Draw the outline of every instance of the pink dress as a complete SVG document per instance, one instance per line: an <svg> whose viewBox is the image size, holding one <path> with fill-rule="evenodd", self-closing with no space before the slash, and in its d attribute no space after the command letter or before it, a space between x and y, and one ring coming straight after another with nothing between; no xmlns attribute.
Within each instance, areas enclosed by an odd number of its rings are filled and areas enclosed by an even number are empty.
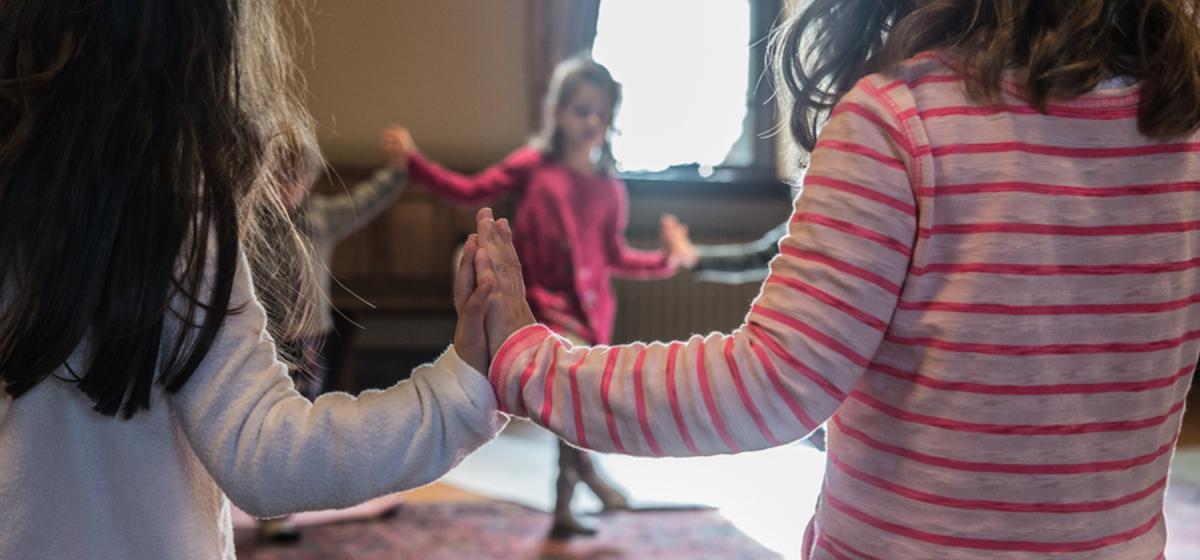
<svg viewBox="0 0 1200 560"><path fill-rule="evenodd" d="M512 221L515 245L521 260L529 302L537 318L555 330L595 344L610 343L616 304L611 284L611 276L649 279L669 277L675 271L664 252L635 250L627 246L625 239L628 201L624 184L618 179L601 175L582 175L548 159L536 149L526 147L514 152L502 162L474 176L466 176L447 170L417 153L412 157L409 170L412 180L457 203L476 204L510 193L516 198L516 211Z"/></svg>

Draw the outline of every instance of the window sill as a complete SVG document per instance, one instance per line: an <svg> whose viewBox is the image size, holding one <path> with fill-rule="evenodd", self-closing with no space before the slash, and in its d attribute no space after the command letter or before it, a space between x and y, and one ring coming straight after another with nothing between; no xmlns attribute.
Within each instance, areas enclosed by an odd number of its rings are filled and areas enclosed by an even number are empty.
<svg viewBox="0 0 1200 560"><path fill-rule="evenodd" d="M646 195L731 196L774 198L782 197L791 198L791 188L771 172L752 168L717 168L708 176L700 175L697 166L680 166L657 172L629 172L619 173L618 177L626 182L631 196Z"/></svg>

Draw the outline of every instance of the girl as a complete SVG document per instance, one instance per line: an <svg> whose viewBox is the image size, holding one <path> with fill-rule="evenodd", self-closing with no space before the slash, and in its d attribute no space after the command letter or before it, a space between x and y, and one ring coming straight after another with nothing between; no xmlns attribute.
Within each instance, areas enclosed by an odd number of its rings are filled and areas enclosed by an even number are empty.
<svg viewBox="0 0 1200 560"><path fill-rule="evenodd" d="M613 116L620 101L620 86L605 68L585 57L565 61L556 68L544 105L543 129L528 146L517 150L502 162L470 178L451 172L424 157L403 128L394 132L409 149L408 169L412 180L459 204L476 204L507 193L516 193L516 241L529 285L528 298L536 316L556 332L585 344L607 344L611 339L615 302L609 277L614 275L641 279L666 278L673 274L676 266L665 251L637 251L626 246L627 197L623 183L613 177L614 165L609 138ZM592 533L571 514L570 505L576 483L581 479L595 491L607 509L626 507L625 499L596 474L589 458L575 448L561 444L553 536Z"/></svg>
<svg viewBox="0 0 1200 560"><path fill-rule="evenodd" d="M383 139L382 146L389 163L378 170L368 179L356 185L344 193L316 194L310 192L323 167L321 155L313 150L317 144L310 131L293 129L289 133L294 137L284 146L297 148L282 152L279 172L284 205L313 254L315 282L310 283L311 290L308 297L318 304L315 319L306 331L289 340L282 341L281 348L299 362L290 372L298 390L311 400L329 391L327 351L334 328L331 302L332 256L337 243L381 214L400 196L406 184L406 174L401 167L401 153L398 145ZM260 537L273 542L286 543L298 541L301 535L298 527L294 526L286 516L259 522Z"/></svg>
<svg viewBox="0 0 1200 560"><path fill-rule="evenodd" d="M793 136L813 154L788 234L744 326L730 335L714 334L680 342L589 348L572 345L539 325L522 328L498 349L489 372L504 409L529 416L577 444L600 450L649 455L726 454L782 444L803 436L828 419L828 470L804 553L809 558L1023 558L1155 559L1164 551L1163 492L1183 405L1200 345L1200 207L1195 179L1200 173L1200 29L1195 1L1157 0L1048 2L1044 0L815 0L786 30L777 44L784 81L794 95ZM506 226L483 214L484 244L502 293L489 315L489 342L496 343L532 318L525 308Z"/></svg>
<svg viewBox="0 0 1200 560"><path fill-rule="evenodd" d="M295 391L272 341L295 333L306 306L302 281L311 275L275 184L280 123L309 123L299 103L276 10L287 3L216 0L137 2L11 0L0 8L0 342L0 499L4 509L0 558L234 558L228 494L241 509L262 518L303 510L341 507L431 482L496 433L502 423L490 388L479 372L487 359L481 323L459 325L455 344L435 363L415 370L412 381L362 395L328 394L311 403ZM471 291L466 280L455 289L459 305L481 305L462 298ZM470 267L476 243L468 242L466 267Z"/></svg>
<svg viewBox="0 0 1200 560"><path fill-rule="evenodd" d="M320 304L316 319L309 330L286 344L301 359L304 371L297 378L298 388L312 399L325 391L325 364L321 351L334 327L331 304L332 258L337 243L350 234L371 222L397 200L407 184L406 156L401 146L382 134L381 146L387 158L387 165L378 169L371 177L357 184L344 193L328 194L310 193L322 169L320 153L284 154L288 171L282 175L284 204L293 221L313 252L317 282L311 298ZM294 131L297 145L316 147L316 140L306 131Z"/></svg>

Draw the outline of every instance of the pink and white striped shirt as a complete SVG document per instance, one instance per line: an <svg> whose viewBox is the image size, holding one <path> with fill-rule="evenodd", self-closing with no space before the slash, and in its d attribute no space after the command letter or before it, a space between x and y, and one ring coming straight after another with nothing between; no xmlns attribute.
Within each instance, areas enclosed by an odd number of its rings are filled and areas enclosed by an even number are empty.
<svg viewBox="0 0 1200 560"><path fill-rule="evenodd" d="M821 134L780 255L741 329L678 342L589 348L574 346L534 325L506 341L489 374L504 409L531 417L573 443L597 450L643 455L704 455L759 449L794 441L828 420L828 470L804 554L818 559L1024 559L1031 558L1155 560L1164 552L1163 490L1200 342L1200 156L1197 136L1160 144L1138 134L1136 86L1099 90L1077 99L1053 103L1043 115L1023 101L1010 80L1002 105L971 104L948 55L927 54L907 62L896 77L869 76L844 98Z"/></svg>

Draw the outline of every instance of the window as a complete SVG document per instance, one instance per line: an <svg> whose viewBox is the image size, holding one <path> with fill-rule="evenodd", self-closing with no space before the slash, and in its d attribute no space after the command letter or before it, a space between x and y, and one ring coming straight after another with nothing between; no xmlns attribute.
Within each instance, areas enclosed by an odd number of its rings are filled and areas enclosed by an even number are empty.
<svg viewBox="0 0 1200 560"><path fill-rule="evenodd" d="M707 177L722 170L773 176L776 157L773 139L767 137L774 124L774 110L766 103L769 83L761 82L766 35L779 10L779 0L604 0L601 4L592 57L609 68L624 85L624 101L616 119L613 149L623 171L641 174L666 171Z"/></svg>

